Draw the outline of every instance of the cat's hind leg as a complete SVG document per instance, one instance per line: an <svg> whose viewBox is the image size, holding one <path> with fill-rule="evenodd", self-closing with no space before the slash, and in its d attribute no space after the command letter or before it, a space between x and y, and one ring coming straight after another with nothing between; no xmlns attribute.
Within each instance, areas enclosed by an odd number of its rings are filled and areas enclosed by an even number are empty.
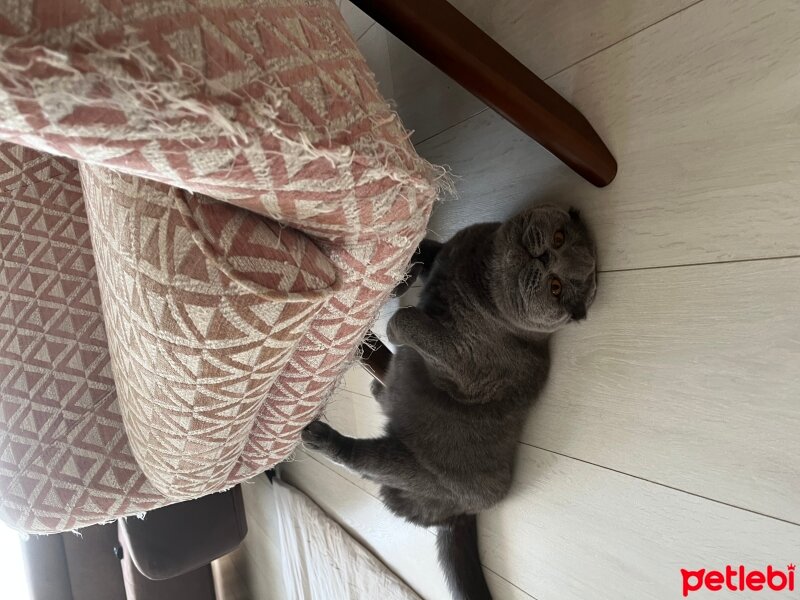
<svg viewBox="0 0 800 600"><path fill-rule="evenodd" d="M302 438L306 446L324 454L332 460L365 477L378 483L395 487L406 488L428 482L430 474L422 468L408 449L396 439L389 437L366 439L355 439L341 434L327 424L316 420L303 429Z"/></svg>
<svg viewBox="0 0 800 600"><path fill-rule="evenodd" d="M444 490L436 490L436 494L426 495L417 492L384 485L380 489L380 496L385 506L396 515L402 517L419 526L427 527L441 524L443 520L459 512L460 508Z"/></svg>

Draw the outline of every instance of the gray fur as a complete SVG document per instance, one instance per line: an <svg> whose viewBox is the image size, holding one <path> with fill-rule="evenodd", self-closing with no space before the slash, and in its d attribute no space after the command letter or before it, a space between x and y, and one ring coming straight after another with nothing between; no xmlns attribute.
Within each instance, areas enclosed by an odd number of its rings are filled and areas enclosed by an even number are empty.
<svg viewBox="0 0 800 600"><path fill-rule="evenodd" d="M515 451L528 410L544 386L550 365L548 344L551 333L570 322L583 318L596 292L595 249L587 231L576 212L553 207L536 207L503 223L480 224L464 229L443 245L425 240L418 253L421 264L411 271L422 276L425 285L418 306L399 310L388 323L388 338L399 347L387 374L385 387L377 385L372 389L388 420L383 437L357 440L342 435L320 421L310 424L302 434L305 444L380 485L383 501L392 512L422 526L438 526L449 532L463 515L474 515L497 504L510 490ZM488 591L470 591L457 565L445 564L454 591L465 598L488 598ZM552 295L551 278L561 279L561 297ZM564 233L564 243L559 249L554 242L557 230ZM441 556L444 564L456 560Z"/></svg>

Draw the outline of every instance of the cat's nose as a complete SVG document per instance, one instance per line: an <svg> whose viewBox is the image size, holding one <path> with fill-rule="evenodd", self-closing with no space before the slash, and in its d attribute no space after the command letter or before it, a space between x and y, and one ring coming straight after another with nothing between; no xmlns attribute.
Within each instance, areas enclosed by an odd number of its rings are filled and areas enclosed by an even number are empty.
<svg viewBox="0 0 800 600"><path fill-rule="evenodd" d="M548 268L551 258L550 254L548 251L544 251L542 254L536 257L537 259L538 260L542 262L545 268Z"/></svg>

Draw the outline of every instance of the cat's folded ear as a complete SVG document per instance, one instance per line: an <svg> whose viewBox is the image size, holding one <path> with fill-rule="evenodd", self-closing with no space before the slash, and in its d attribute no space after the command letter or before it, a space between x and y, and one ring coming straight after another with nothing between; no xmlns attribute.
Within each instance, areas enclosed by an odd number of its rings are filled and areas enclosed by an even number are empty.
<svg viewBox="0 0 800 600"><path fill-rule="evenodd" d="M568 213L570 217L573 222L580 222L580 211L572 207L570 207L568 211Z"/></svg>

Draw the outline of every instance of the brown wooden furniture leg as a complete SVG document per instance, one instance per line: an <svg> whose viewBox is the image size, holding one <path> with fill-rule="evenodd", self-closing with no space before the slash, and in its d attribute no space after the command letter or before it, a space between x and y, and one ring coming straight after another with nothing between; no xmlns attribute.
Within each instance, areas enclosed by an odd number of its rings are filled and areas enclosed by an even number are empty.
<svg viewBox="0 0 800 600"><path fill-rule="evenodd" d="M361 361L379 382L385 383L385 376L393 354L380 340L372 331L369 331L365 339L360 346L362 357Z"/></svg>
<svg viewBox="0 0 800 600"><path fill-rule="evenodd" d="M575 171L596 186L605 186L614 179L617 169L616 161L591 125L581 113L445 0L351 0L354 4L409 46L542 145Z"/></svg>

